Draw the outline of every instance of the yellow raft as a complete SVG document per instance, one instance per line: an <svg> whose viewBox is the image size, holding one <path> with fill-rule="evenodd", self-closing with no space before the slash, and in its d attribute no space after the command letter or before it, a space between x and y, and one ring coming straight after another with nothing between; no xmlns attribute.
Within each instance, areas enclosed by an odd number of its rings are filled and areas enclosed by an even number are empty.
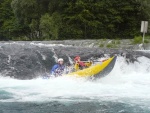
<svg viewBox="0 0 150 113"><path fill-rule="evenodd" d="M87 77L91 77L98 78L103 77L109 74L112 70L115 64L116 60L117 57L115 56L113 57L112 57L105 61L101 63L97 64L94 65L88 68L74 72L67 74L68 76L72 76Z"/></svg>

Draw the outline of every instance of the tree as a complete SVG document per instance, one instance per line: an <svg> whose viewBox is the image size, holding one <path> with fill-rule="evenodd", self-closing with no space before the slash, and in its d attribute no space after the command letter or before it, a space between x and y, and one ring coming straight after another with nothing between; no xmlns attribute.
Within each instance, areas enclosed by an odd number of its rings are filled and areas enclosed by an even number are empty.
<svg viewBox="0 0 150 113"><path fill-rule="evenodd" d="M42 31L43 37L51 39L58 39L59 37L59 31L61 27L62 23L61 22L61 18L59 14L57 13L53 13L51 17L49 14L46 14L41 17L40 23L40 27Z"/></svg>
<svg viewBox="0 0 150 113"><path fill-rule="evenodd" d="M1 1L0 8L0 40L7 40L11 39L11 38L14 34L17 28L16 24L15 26L15 21L13 13L11 9L11 4L10 6L11 0L1 0L0 3Z"/></svg>
<svg viewBox="0 0 150 113"><path fill-rule="evenodd" d="M148 0L136 0L140 5L140 7L142 15L143 18L141 20L145 21L149 21L150 23L150 12L149 14L150 10L150 1ZM148 30L150 34L150 29L149 30L148 28ZM149 28L150 28L150 24L149 23Z"/></svg>
<svg viewBox="0 0 150 113"><path fill-rule="evenodd" d="M136 35L139 35L140 23L143 19L144 20L150 21L150 0L128 0L124 1L120 0L79 0L0 0L1 4L0 5L0 40L8 38L18 39L14 37L26 37L30 40L42 40L46 38L49 39L74 39L101 38L132 38Z"/></svg>

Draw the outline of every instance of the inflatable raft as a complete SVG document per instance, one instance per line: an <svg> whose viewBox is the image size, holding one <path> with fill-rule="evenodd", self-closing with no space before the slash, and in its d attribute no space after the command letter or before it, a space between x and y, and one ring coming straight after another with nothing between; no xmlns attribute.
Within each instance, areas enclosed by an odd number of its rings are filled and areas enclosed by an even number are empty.
<svg viewBox="0 0 150 113"><path fill-rule="evenodd" d="M109 74L112 70L115 64L117 57L115 56L113 57L112 57L105 61L94 65L88 68L85 68L85 69L74 72L67 74L67 76L74 76L85 77L100 78L105 76Z"/></svg>

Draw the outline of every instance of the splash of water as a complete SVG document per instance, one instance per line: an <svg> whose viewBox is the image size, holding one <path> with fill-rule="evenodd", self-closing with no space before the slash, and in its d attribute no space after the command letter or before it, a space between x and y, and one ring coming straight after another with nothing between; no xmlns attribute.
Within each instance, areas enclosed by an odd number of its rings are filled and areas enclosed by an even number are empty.
<svg viewBox="0 0 150 113"><path fill-rule="evenodd" d="M112 72L107 76L96 81L88 81L87 79L81 78L69 77L65 76L52 79L45 80L40 78L32 80L18 80L7 78L0 78L0 102L20 102L47 101L61 100L62 101L66 100L71 101L81 100L84 101L84 100L88 101L93 100L100 101L105 100L105 101L109 100L116 101L127 101L132 100L133 104L135 102L143 102L144 100L144 103L150 99L150 89L149 91L150 83L150 59L143 57L137 59L141 62L136 62L133 64L128 64L126 63L124 58L122 57L118 57L116 64Z"/></svg>

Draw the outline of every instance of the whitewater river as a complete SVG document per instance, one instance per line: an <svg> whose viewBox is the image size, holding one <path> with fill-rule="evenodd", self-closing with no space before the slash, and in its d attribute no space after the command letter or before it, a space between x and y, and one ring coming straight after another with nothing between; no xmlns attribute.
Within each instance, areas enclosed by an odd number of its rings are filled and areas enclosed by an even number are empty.
<svg viewBox="0 0 150 113"><path fill-rule="evenodd" d="M82 78L68 77L65 76L46 80L47 79L38 78L30 80L20 80L14 79L7 77L0 77L0 113L150 113L150 59L144 57L140 57L137 59L141 62L137 62L129 64L126 63L124 57L118 57L114 68L112 72L107 76L96 81L90 81L86 79Z"/></svg>

